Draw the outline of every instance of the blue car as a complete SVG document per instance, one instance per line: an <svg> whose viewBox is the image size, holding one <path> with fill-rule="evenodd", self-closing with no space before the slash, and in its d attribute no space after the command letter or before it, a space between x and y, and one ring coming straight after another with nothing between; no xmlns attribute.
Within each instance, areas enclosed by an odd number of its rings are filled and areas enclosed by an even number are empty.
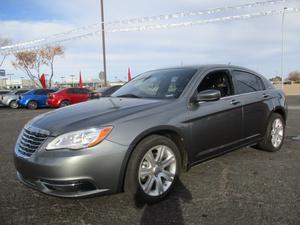
<svg viewBox="0 0 300 225"><path fill-rule="evenodd" d="M57 91L54 89L34 89L25 93L19 98L18 103L21 106L26 107L30 109L35 109L40 108L48 106L47 105L48 94Z"/></svg>

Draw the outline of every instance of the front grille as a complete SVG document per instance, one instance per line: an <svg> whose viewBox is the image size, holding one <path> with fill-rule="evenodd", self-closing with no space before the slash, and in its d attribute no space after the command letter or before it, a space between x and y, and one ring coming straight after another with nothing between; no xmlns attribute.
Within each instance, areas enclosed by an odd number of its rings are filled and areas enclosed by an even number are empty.
<svg viewBox="0 0 300 225"><path fill-rule="evenodd" d="M45 139L49 136L45 134L37 131L32 131L32 130L28 128L24 128L21 136L18 143L18 147L17 149L19 152L20 153L28 157L32 155L40 146L45 140Z"/></svg>

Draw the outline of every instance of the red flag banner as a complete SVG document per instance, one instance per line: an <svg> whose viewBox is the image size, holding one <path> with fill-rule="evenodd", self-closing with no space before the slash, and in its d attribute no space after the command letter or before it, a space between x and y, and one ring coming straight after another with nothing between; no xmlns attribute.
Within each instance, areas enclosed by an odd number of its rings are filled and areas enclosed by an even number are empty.
<svg viewBox="0 0 300 225"><path fill-rule="evenodd" d="M42 86L42 88L46 88L47 86L46 85L46 81L45 76L43 73L40 78L40 82Z"/></svg>
<svg viewBox="0 0 300 225"><path fill-rule="evenodd" d="M130 67L128 67L128 81L132 80L131 79L131 74Z"/></svg>
<svg viewBox="0 0 300 225"><path fill-rule="evenodd" d="M79 81L79 87L82 88L83 88L83 84L81 72L80 70Z"/></svg>

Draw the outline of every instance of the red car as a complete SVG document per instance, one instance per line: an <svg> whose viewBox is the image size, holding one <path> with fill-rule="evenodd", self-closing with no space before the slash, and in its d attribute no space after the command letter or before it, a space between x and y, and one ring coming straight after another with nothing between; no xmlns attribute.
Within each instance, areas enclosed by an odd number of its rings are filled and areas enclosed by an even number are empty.
<svg viewBox="0 0 300 225"><path fill-rule="evenodd" d="M66 88L50 94L49 93L47 104L48 102L48 105L56 108L61 107L68 106L66 105L74 104L86 101L90 98L90 90L89 90L85 88Z"/></svg>

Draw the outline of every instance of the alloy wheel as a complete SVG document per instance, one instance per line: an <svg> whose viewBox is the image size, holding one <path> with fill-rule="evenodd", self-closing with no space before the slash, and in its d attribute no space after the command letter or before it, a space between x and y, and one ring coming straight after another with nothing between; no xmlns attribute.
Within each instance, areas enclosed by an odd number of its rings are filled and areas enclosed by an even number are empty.
<svg viewBox="0 0 300 225"><path fill-rule="evenodd" d="M9 106L14 109L18 108L18 105L17 100L16 102L15 100L11 102Z"/></svg>
<svg viewBox="0 0 300 225"><path fill-rule="evenodd" d="M154 147L147 151L142 160L139 167L138 176L139 182L142 189L147 195L154 196L159 196L165 193L170 187L174 181L176 172L176 158L174 152L167 146L163 145L159 145Z"/></svg>
<svg viewBox="0 0 300 225"><path fill-rule="evenodd" d="M271 141L272 145L276 148L280 146L283 140L284 127L282 122L281 119L278 118L274 120L272 124L271 135Z"/></svg>

